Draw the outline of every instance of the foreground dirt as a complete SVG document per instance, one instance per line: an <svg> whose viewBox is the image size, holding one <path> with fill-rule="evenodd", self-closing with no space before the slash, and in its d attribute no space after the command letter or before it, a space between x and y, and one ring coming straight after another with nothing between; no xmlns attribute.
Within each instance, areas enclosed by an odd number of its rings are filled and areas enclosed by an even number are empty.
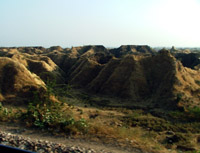
<svg viewBox="0 0 200 153"><path fill-rule="evenodd" d="M38 145L47 147L48 145L52 147L51 149L54 153L55 146L61 146L66 149L66 147L68 152L81 152L106 153L131 153L129 152L136 153L143 153L143 152L136 148L119 148L121 147L114 145L116 144L102 144L95 142L87 142L86 140L76 139L64 136L54 136L44 131L40 130L25 128L23 126L10 123L0 123L0 129L1 135L1 144L8 145L10 144L9 140L11 136L12 138L12 143L13 141L13 135L17 140L18 141L27 141L33 145L31 151L44 152L46 148L38 149L40 150L35 149ZM23 149L27 148L23 145L19 146L16 146ZM2 140L6 140L4 141L2 141ZM20 142L17 143L20 144Z"/></svg>

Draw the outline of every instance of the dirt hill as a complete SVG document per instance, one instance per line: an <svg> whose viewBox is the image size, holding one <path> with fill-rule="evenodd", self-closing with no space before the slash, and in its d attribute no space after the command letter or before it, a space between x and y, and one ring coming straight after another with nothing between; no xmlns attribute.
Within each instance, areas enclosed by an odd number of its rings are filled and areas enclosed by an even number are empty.
<svg viewBox="0 0 200 153"><path fill-rule="evenodd" d="M10 93L16 94L27 84L35 85L42 84L49 79L55 80L59 83L68 83L77 88L81 88L91 93L96 94L119 97L119 98L128 99L133 103L142 103L151 107L165 108L173 109L178 106L195 105L199 105L200 97L200 73L199 71L184 67L181 62L174 57L168 50L161 50L158 54L148 46L142 46L129 45L125 46L122 46L116 49L107 49L103 46L84 46L68 48L64 49L58 46L52 47L48 49L41 47L1 48L0 51L1 60L2 60L0 69L2 74L1 80L6 79L3 77L9 73L9 81L2 81L1 86L2 100L5 94ZM11 63L8 69L5 63ZM14 77L18 78L18 74L20 79L13 79ZM26 81L20 81L27 77ZM18 83L19 88L14 87Z"/></svg>
<svg viewBox="0 0 200 153"><path fill-rule="evenodd" d="M190 98L194 100L196 96L195 102L198 103L199 99L199 84L196 83L200 78L199 72L186 68L178 61L167 51L162 50L158 55L146 57L142 56L129 55L121 59L113 59L101 70L99 74L88 86L89 89L94 92L99 93L118 96L124 98L130 98L134 101L145 101L154 107L162 107L164 106L169 107L173 107L177 106L177 95L183 95L184 99ZM187 103L186 101L183 102Z"/></svg>
<svg viewBox="0 0 200 153"><path fill-rule="evenodd" d="M141 46L143 45L123 45L118 48L111 49L110 52L116 57L122 57L126 55L134 54L138 55L136 54L151 54L155 52L155 51L148 46L147 45Z"/></svg>
<svg viewBox="0 0 200 153"><path fill-rule="evenodd" d="M40 90L45 87L43 86L45 85L43 81L36 75L32 73L22 64L10 58L4 57L0 57L0 81L1 101L6 100L4 101L11 102L15 102L15 104L21 102L23 102L24 98L30 98L33 96L33 92L37 90Z"/></svg>

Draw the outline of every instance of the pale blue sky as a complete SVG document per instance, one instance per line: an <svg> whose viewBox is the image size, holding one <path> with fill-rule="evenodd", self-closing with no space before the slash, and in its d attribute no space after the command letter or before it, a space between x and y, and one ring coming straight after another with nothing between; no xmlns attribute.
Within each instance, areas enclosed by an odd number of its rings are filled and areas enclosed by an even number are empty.
<svg viewBox="0 0 200 153"><path fill-rule="evenodd" d="M168 47L173 45L179 47L200 47L200 0L0 0L0 46L42 46L47 47L55 45L59 45L63 47L67 47L85 45L103 45L107 47L117 47L121 45L132 44L139 45L162 46Z"/></svg>

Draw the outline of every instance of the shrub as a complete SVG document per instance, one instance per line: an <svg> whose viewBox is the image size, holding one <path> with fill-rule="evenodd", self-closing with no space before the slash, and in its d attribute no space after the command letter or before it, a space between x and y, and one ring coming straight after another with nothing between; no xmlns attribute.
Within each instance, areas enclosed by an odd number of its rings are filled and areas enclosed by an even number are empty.
<svg viewBox="0 0 200 153"><path fill-rule="evenodd" d="M196 107L191 108L193 107L186 108L186 110L184 112L176 111L170 113L170 116L175 119L179 119L192 122L195 121L200 121L200 107L194 106Z"/></svg>
<svg viewBox="0 0 200 153"><path fill-rule="evenodd" d="M183 96L183 94L182 93L178 93L176 97L176 102L180 102L182 100Z"/></svg>
<svg viewBox="0 0 200 153"><path fill-rule="evenodd" d="M187 113L189 117L190 118L196 121L200 121L200 107L194 107L192 108L188 108L188 112Z"/></svg>
<svg viewBox="0 0 200 153"><path fill-rule="evenodd" d="M86 121L84 119L76 120L73 117L73 115L69 107L65 106L64 107L64 103L58 101L53 101L51 97L56 95L54 88L55 88L55 84L52 82L48 82L50 83L47 83L46 91L42 97L42 99L38 92L33 93L35 94L33 101L29 103L27 110L27 112L23 114L23 118L28 126L34 126L40 128L46 128L51 129L55 128L62 131L72 134L84 133L87 132L88 125Z"/></svg>
<svg viewBox="0 0 200 153"><path fill-rule="evenodd" d="M195 80L196 84L200 85L200 80Z"/></svg>
<svg viewBox="0 0 200 153"><path fill-rule="evenodd" d="M56 82L54 78L53 80L48 78L45 82L46 84L47 93L50 94L47 96L51 95L64 97L62 96L71 96L71 93L70 92L72 87L70 86L72 85L66 84L56 84Z"/></svg>
<svg viewBox="0 0 200 153"><path fill-rule="evenodd" d="M87 132L88 125L85 119L75 120L71 114L72 114L70 110L68 109L63 109L59 103L55 103L51 105L43 105L37 104L39 105L34 105L31 103L30 103L27 111L24 115L24 118L28 126L34 126L40 128L55 128L61 131L66 132L70 134L74 134L83 133Z"/></svg>
<svg viewBox="0 0 200 153"><path fill-rule="evenodd" d="M3 106L1 102L0 103L0 121L5 121L9 122L10 121L14 121L20 118L22 114L22 111L20 109L16 110L14 110L11 108L7 108Z"/></svg>

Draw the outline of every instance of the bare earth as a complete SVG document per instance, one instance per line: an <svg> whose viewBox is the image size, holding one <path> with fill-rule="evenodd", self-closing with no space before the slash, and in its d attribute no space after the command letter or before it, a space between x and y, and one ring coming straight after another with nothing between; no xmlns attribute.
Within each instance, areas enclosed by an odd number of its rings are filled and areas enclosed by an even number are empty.
<svg viewBox="0 0 200 153"><path fill-rule="evenodd" d="M94 149L96 153L97 152L101 153L103 149L105 151L103 152L122 153L141 153L143 152L138 149L134 148L119 148L121 147L114 145L116 144L102 144L95 142L88 142L84 140L79 139L67 138L63 137L65 136L54 136L49 133L46 132L41 130L37 130L26 128L24 128L19 125L10 124L4 123L0 123L0 131L21 136L24 138L29 138L34 141L36 140L47 141L54 143L56 143L71 147L72 146L76 146L87 149Z"/></svg>

